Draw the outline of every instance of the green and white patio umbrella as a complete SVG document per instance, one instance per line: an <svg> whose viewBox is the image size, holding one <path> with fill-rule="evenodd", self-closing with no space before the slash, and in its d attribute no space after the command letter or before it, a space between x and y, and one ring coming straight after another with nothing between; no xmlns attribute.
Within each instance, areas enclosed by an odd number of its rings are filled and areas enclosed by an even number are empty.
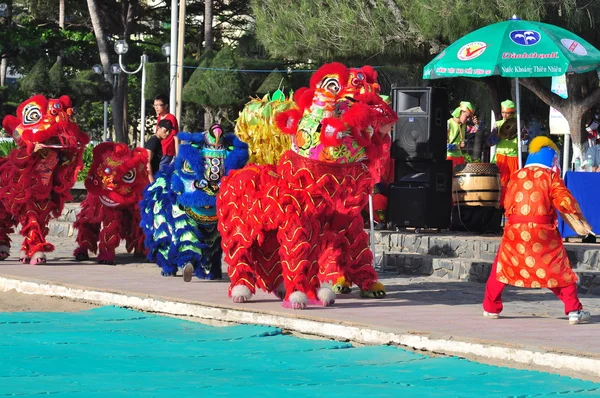
<svg viewBox="0 0 600 398"><path fill-rule="evenodd" d="M584 73L600 68L600 51L576 34L557 26L539 22L523 20L513 17L512 19L483 27L462 37L449 46L424 67L423 79L431 79L461 77L477 78L495 75L517 79L516 101L517 105L517 126L519 137L519 165L522 166L521 156L520 123L520 93L518 79L523 78L560 76L566 73Z"/></svg>

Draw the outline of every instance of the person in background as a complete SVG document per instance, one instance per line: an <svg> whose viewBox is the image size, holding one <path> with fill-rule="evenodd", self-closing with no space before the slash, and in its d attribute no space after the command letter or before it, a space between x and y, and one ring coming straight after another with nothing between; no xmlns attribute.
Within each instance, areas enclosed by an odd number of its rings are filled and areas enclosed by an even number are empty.
<svg viewBox="0 0 600 398"><path fill-rule="evenodd" d="M158 122L156 132L146 143L145 147L148 152L148 172L149 182L153 183L155 179L155 175L161 168L161 161L163 157L162 148L162 142L168 138L174 128L170 120L165 119Z"/></svg>
<svg viewBox="0 0 600 398"><path fill-rule="evenodd" d="M169 98L163 94L159 94L154 99L153 105L157 116L157 125L156 130L158 130L159 123L163 120L169 120L173 127L168 137L161 142L162 146L162 157L160 167L162 169L169 164L170 164L177 153L179 144L177 137L178 129L178 123L176 118L173 114L169 113Z"/></svg>
<svg viewBox="0 0 600 398"><path fill-rule="evenodd" d="M474 115L474 107L470 102L462 101L456 109L452 113L452 118L448 119L447 124L447 159L452 161L453 168L458 165L465 164L465 159L462 150L465 144L467 121Z"/></svg>
<svg viewBox="0 0 600 398"><path fill-rule="evenodd" d="M523 127L521 130L521 146L522 164L526 164L526 162L528 154L528 147L530 140L529 133L527 128Z"/></svg>
<svg viewBox="0 0 600 398"><path fill-rule="evenodd" d="M581 212L579 205L562 180L558 166L558 147L548 137L538 136L530 142L527 164L511 176L505 201L505 209L508 221L505 227L502 239L487 282L483 301L484 317L497 319L503 308L501 293L507 284L519 287L532 288L549 288L564 304L564 310L570 324L585 323L591 319L590 313L584 310L577 293L577 275L573 272L560 234L556 226L557 212L579 235L588 235L592 233L592 229Z"/></svg>
<svg viewBox="0 0 600 398"><path fill-rule="evenodd" d="M506 100L501 103L501 110L502 120L497 121L495 126L492 130L490 137L488 138L488 142L491 146L496 145L495 157L491 161L491 163L496 163L500 171L501 186L500 207L504 209L504 200L505 194L511 175L519 168L518 157L518 140L515 116L516 116L516 107L513 101Z"/></svg>
<svg viewBox="0 0 600 398"><path fill-rule="evenodd" d="M596 144L595 138L592 145L586 150L585 155L585 163L583 167L585 171L592 172L600 172L600 145Z"/></svg>

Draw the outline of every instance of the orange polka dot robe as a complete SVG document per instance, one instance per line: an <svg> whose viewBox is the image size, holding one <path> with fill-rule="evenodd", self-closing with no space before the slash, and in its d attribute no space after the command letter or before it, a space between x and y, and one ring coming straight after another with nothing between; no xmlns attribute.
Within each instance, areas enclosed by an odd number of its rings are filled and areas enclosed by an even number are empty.
<svg viewBox="0 0 600 398"><path fill-rule="evenodd" d="M518 170L511 177L507 190L505 205L508 222L505 227L496 262L497 280L503 283L521 287L542 288L551 288L568 286L576 282L577 278L572 270L558 230L556 210L565 214L571 214L578 218L582 217L580 207L565 185L559 174L547 168L534 166ZM535 218L539 221L540 216L545 216L549 223L526 221ZM511 215L517 216L511 222Z"/></svg>

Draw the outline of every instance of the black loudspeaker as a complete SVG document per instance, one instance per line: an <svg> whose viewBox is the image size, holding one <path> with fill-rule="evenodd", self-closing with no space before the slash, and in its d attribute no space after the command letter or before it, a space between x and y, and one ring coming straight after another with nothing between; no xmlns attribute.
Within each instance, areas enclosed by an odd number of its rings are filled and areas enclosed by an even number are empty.
<svg viewBox="0 0 600 398"><path fill-rule="evenodd" d="M388 220L392 227L436 228L443 229L449 228L452 203L451 195L452 185L452 161L443 160L439 162L402 162L396 161L395 170L395 182L390 185L388 195Z"/></svg>
<svg viewBox="0 0 600 398"><path fill-rule="evenodd" d="M393 140L392 157L401 160L442 160L446 158L447 130L447 120L450 116L448 112L448 97L446 89L430 87L420 88L398 88L392 87L392 102L399 119L393 129L392 136Z"/></svg>
<svg viewBox="0 0 600 398"><path fill-rule="evenodd" d="M450 230L455 231L464 231L482 233L500 234L502 231L501 225L502 217L502 210L489 206L454 206L452 209Z"/></svg>

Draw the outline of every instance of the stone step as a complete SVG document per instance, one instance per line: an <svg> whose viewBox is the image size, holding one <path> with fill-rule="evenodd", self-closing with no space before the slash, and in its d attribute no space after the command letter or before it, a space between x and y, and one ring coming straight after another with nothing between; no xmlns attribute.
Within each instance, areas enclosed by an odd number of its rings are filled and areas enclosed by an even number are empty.
<svg viewBox="0 0 600 398"><path fill-rule="evenodd" d="M409 275L432 276L448 279L479 282L485 282L489 275L491 269L492 261L483 259L475 259L453 258L426 254L402 252L384 252L383 254L380 268L382 272L389 273Z"/></svg>
<svg viewBox="0 0 600 398"><path fill-rule="evenodd" d="M453 258L482 259L488 261L493 261L499 246L500 240L500 236L477 235L445 232L446 233L416 233L400 231L375 231L375 238L376 248L385 252L402 252Z"/></svg>
<svg viewBox="0 0 600 398"><path fill-rule="evenodd" d="M73 227L73 223L69 222L53 220L48 224L49 232L47 236L50 242L52 237L71 237L75 240L76 235L77 231ZM20 233L21 228L20 224L15 230L16 233Z"/></svg>
<svg viewBox="0 0 600 398"><path fill-rule="evenodd" d="M51 220L50 224L57 222L63 222L72 223L76 221L76 217L79 212L81 207L79 203L66 203L61 215L56 219Z"/></svg>
<svg viewBox="0 0 600 398"><path fill-rule="evenodd" d="M379 270L385 274L395 274L429 276L434 276L446 279L462 281L470 281L474 282L485 283L489 275L493 261L489 261L481 259L472 259L443 257L413 253L398 253L388 252L382 254ZM600 270L594 270L576 267L572 270L579 276L578 289L581 294L585 294L600 295Z"/></svg>
<svg viewBox="0 0 600 398"><path fill-rule="evenodd" d="M480 260L492 262L498 250L501 238L500 236L477 235L462 233L450 233L422 234L406 232L386 231L375 231L376 251L384 253L410 253L455 259ZM565 243L566 250L573 267L578 269L600 271L600 244Z"/></svg>

